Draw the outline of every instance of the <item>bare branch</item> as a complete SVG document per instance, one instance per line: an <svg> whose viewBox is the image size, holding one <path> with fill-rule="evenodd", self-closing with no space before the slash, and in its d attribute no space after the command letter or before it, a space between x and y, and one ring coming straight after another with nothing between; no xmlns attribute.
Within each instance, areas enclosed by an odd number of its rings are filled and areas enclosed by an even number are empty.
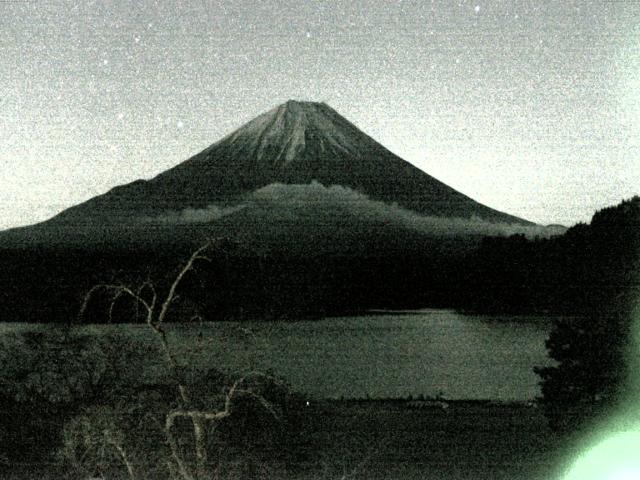
<svg viewBox="0 0 640 480"><path fill-rule="evenodd" d="M113 297L109 308L109 322L112 323L113 321L113 313L114 307L117 302L117 301L122 295L122 291L117 291ZM138 302L136 302L137 306Z"/></svg>
<svg viewBox="0 0 640 480"><path fill-rule="evenodd" d="M186 418L210 421L218 421L230 416L231 412L226 409L225 410L209 412L211 411L189 410L174 410L169 413L166 418L165 428L168 430L172 429L175 423L178 418Z"/></svg>
<svg viewBox="0 0 640 480"><path fill-rule="evenodd" d="M137 303L141 304L146 310L148 315L151 315L153 311L153 307L139 295L125 285L119 284L98 284L91 288L86 294L79 313L79 318L83 317L89 302L95 293L101 290L114 294L114 300L123 295L127 295Z"/></svg>
<svg viewBox="0 0 640 480"><path fill-rule="evenodd" d="M138 296L142 297L143 292L147 289L151 291L152 295L150 306L153 309L157 300L157 292L153 283L150 278L146 278L148 279L139 286L137 293Z"/></svg>
<svg viewBox="0 0 640 480"><path fill-rule="evenodd" d="M104 434L107 442L111 444L115 449L119 455L127 470L130 480L136 480L135 471L133 465L129 459L127 454L124 448L120 442L116 440L111 432L105 429Z"/></svg>
<svg viewBox="0 0 640 480"><path fill-rule="evenodd" d="M225 411L231 412L233 401L236 395L242 393L250 396L258 400L263 407L279 421L279 417L272 405L262 396L257 394L249 389L245 389L239 388L251 377L257 377L270 379L277 383L277 379L261 372L253 371L248 373L236 381L231 387L226 395L225 402Z"/></svg>
<svg viewBox="0 0 640 480"><path fill-rule="evenodd" d="M211 261L211 259L203 255L204 250L205 251L212 246L212 241L208 240L205 244L196 250L191 256L187 262L180 271L173 282L167 295L163 303L157 319L155 323L158 325L162 324L171 305L175 301L176 295L176 290L182 281L184 277L189 271L193 269L194 263L199 260L207 261Z"/></svg>
<svg viewBox="0 0 640 480"><path fill-rule="evenodd" d="M170 412L165 418L165 431L174 458L181 472L188 472L182 461L175 438L172 431L177 418L187 418L192 421L195 439L195 449L198 471L198 478L205 476L205 471L207 458L205 422L216 424L232 414L233 402L239 394L248 395L258 400L261 404L275 419L279 420L279 416L268 400L248 389L239 388L252 376L268 377L260 372L251 372L234 382L225 396L224 409L215 411L206 411L195 409L177 409Z"/></svg>
<svg viewBox="0 0 640 480"><path fill-rule="evenodd" d="M251 390L245 389L236 389L235 392L237 394L242 394L247 395L255 399L262 405L265 410L273 416L275 420L281 420L279 415L274 408L272 403L262 396L257 394Z"/></svg>
<svg viewBox="0 0 640 480"><path fill-rule="evenodd" d="M134 290L122 284L111 283L96 285L85 296L79 316L83 316L93 295L100 290L104 291L112 295L108 317L112 319L115 304L123 295L133 299L137 308L142 307L146 314L145 322L158 337L170 368L174 375L180 397L180 407L168 413L165 417L165 434L171 453L171 459L167 462L170 476L184 480L199 480L207 478L207 454L206 429L207 423L215 424L231 415L234 401L239 395L247 395L257 400L274 418L279 419L278 414L267 399L245 386L246 382L252 377L271 378L260 372L251 372L236 381L224 395L224 409L209 411L194 408L178 361L170 344L164 325L169 310L179 297L177 291L188 272L195 271L195 263L202 261L213 261L204 253L213 245L213 240L209 240L192 253L174 278L165 297L161 302L154 284L149 278ZM189 419L193 425L194 441L194 449L196 460L195 470L183 460L180 445L175 436L173 430L175 423L179 418ZM111 443L118 451L127 468L131 479L134 474L122 445L111 438ZM203 321L202 315L196 313L190 320ZM253 335L251 331L245 333Z"/></svg>
<svg viewBox="0 0 640 480"><path fill-rule="evenodd" d="M178 443L173 434L170 428L165 428L167 439L171 452L171 454L175 462L178 471L183 480L195 480L193 476L182 459L179 451L179 447Z"/></svg>

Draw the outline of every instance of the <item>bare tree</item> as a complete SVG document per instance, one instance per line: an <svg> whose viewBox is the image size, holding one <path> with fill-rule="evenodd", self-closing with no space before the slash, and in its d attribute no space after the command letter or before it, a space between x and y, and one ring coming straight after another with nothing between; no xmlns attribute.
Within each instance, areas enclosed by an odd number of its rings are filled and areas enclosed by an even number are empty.
<svg viewBox="0 0 640 480"><path fill-rule="evenodd" d="M199 408L194 400L180 364L167 334L165 324L169 311L179 298L178 291L186 276L193 272L196 264L202 262L211 262L210 252L220 245L219 241L209 240L194 251L188 259L181 267L171 283L166 294L162 297L152 279L148 279L134 287L121 283L107 283L95 285L86 294L80 313L83 318L92 297L99 292L105 292L110 295L109 316L112 317L115 304L121 298L127 298L135 303L142 311L145 323L159 340L161 348L171 372L175 380L178 392L178 407L171 410L166 414L163 427L171 458L167 460L166 465L172 477L183 480L201 480L215 476L209 467L207 444L208 433L213 433L221 421L230 417L236 400L243 396L249 396L258 402L269 415L279 420L279 416L273 405L264 397L250 387L250 379L269 377L259 371L250 372L234 382L225 392L221 408ZM129 459L122 443L111 429L103 429L103 444L115 448L116 457L121 458L131 480L137 479L135 467ZM190 422L193 435L192 456L195 460L195 467L186 457L176 435L176 422L181 419Z"/></svg>

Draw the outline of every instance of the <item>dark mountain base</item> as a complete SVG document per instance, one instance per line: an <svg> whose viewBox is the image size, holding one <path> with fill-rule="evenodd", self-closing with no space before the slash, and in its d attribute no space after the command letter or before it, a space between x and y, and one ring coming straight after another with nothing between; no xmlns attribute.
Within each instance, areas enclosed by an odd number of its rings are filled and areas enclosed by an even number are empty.
<svg viewBox="0 0 640 480"><path fill-rule="evenodd" d="M196 273L186 277L179 292L181 297L180 306L170 316L169 321L184 321L198 312L208 320L278 319L295 319L342 314L380 308L399 309L432 306L455 306L460 296L459 260L452 258L436 258L411 253L368 257L322 255L314 257L292 257L283 253L266 256L227 251L215 254L212 262L199 264ZM5 267L0 274L0 283L4 298L0 306L1 318L5 321L66 323L76 321L85 295L94 285L108 283L139 285L147 278L153 279L160 292L165 291L181 265L189 255L190 249L184 246L171 251L144 250L80 250L56 249L20 250L12 249L0 251L0 259ZM98 299L82 320L97 323L109 321L107 314L110 297ZM112 321L132 322L135 309L122 300L113 312Z"/></svg>
<svg viewBox="0 0 640 480"><path fill-rule="evenodd" d="M621 305L635 292L640 264L640 198L636 198L597 213L591 225L576 225L563 235L546 239L530 240L521 235L509 237L392 237L389 230L377 230L378 234L366 236L366 228L342 244L338 253L331 253L330 245L340 237L311 237L289 249L281 236L259 242L238 238L211 252L212 260L198 265L195 273L188 275L181 287L181 307L171 314L170 321L182 321L198 312L208 320L300 318L348 313L372 309L396 308L445 307L482 312L582 314L597 311L616 297ZM183 263L200 243L174 237L154 246L140 243L45 247L24 246L0 250L0 291L2 295L0 314L3 321L69 322L75 320L86 292L98 283L124 283L133 287L150 278L160 290L166 289ZM132 321L132 306L121 302L114 311L113 321ZM103 313L109 298L102 298L103 304L83 320L94 322L108 321Z"/></svg>

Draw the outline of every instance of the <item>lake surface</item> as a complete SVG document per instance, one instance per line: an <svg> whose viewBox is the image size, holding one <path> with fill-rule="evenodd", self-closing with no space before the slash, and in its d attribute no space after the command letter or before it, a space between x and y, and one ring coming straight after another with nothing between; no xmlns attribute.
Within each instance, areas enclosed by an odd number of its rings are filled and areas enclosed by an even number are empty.
<svg viewBox="0 0 640 480"><path fill-rule="evenodd" d="M283 375L294 385L311 394L326 397L405 397L409 395L443 396L452 399L479 399L526 400L535 398L539 394L538 379L532 367L551 364L544 345L550 329L550 320L541 318L470 316L447 310L424 310L415 312L394 312L355 317L341 317L322 320L252 326L262 349L253 361Z"/></svg>
<svg viewBox="0 0 640 480"><path fill-rule="evenodd" d="M287 379L295 389L322 398L435 396L440 395L449 399L531 400L539 395L538 378L533 372L533 367L552 364L543 345L550 329L550 318L466 315L447 310L421 310L409 312L386 312L350 317L337 317L311 321L250 323L213 323L201 325L167 325L172 343L179 346L181 357L198 364L241 372L248 369L271 370ZM158 344L145 325L93 325L84 328L98 335L110 330L117 330L131 336L131 341ZM160 353L145 366L146 375L165 375L164 366ZM4 329L18 328L5 324Z"/></svg>

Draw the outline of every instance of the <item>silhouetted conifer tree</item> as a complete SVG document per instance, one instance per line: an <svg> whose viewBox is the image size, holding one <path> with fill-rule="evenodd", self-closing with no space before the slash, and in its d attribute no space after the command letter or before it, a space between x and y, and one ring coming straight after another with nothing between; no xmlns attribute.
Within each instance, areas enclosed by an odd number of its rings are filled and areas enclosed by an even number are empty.
<svg viewBox="0 0 640 480"><path fill-rule="evenodd" d="M629 373L627 356L630 352L632 339L633 307L638 301L638 282L640 261L640 197L635 197L616 206L596 212L589 227L582 225L564 235L562 248L567 252L564 263L566 279L582 286L582 295L575 298L583 298L582 314L557 319L547 342L549 355L558 362L556 366L535 369L541 379L543 402L551 426L558 430L574 430L606 414L624 395Z"/></svg>

